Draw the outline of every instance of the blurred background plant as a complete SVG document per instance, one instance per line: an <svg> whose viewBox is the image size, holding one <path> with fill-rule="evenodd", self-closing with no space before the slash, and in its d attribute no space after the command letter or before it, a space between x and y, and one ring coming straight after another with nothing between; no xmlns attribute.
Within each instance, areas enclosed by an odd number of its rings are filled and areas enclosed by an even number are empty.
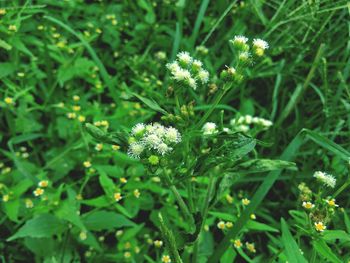
<svg viewBox="0 0 350 263"><path fill-rule="evenodd" d="M0 104L1 146L0 166L1 220L0 254L4 262L116 262L170 262L159 229L158 211L162 212L177 229L186 228L188 223L182 219L168 188L161 185L159 177L146 175L144 166L126 155L121 138L137 123L183 121L183 127L208 111L221 86L219 73L236 60L234 49L228 42L236 35L267 40L270 47L263 58L244 70L245 77L238 88L230 89L206 121L217 125L216 129L236 129L235 122L253 126L239 131L257 137L259 144L251 154L265 158L295 161L300 171L283 170L272 174L252 173L226 178L229 185L208 215L198 247L198 261L247 262L277 261L304 262L305 258L312 262L346 262L349 258L349 194L346 190L349 183L350 92L349 87L349 7L347 1L229 1L225 0L209 1L118 1L23 1L0 2L0 51L1 100ZM175 60L179 51L186 51L201 62L209 74L209 84L190 95L175 113L171 76L164 65ZM337 178L335 189L325 189L317 204L301 199L299 186L303 182L314 191L314 171L327 171ZM314 220L317 225L309 224L310 213L302 202L325 208L333 200L339 206L330 221ZM115 132L112 143L96 142L84 132L84 122L90 122L102 130ZM269 129L256 129L254 117L263 118ZM209 183L206 177L195 177L192 183L205 187ZM192 253L191 249L180 251L184 262L189 262ZM205 138L201 150L205 151L214 142ZM206 191L197 191L201 199ZM306 232L299 227L310 225ZM254 163L247 163L246 167L254 167ZM299 133L304 128L312 130Z"/></svg>

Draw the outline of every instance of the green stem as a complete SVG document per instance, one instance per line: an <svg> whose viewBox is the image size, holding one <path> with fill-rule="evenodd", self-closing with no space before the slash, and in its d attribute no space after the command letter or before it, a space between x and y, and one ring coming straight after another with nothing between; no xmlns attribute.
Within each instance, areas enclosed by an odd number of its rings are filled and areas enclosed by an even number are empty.
<svg viewBox="0 0 350 263"><path fill-rule="evenodd" d="M203 125L210 116L219 103L226 93L230 88L232 84L230 83L225 83L223 87L220 91L218 95L216 96L215 100L208 111L206 112L200 120L196 127L197 129L203 126Z"/></svg>
<svg viewBox="0 0 350 263"><path fill-rule="evenodd" d="M206 195L202 210L202 220L199 231L197 240L195 242L193 252L192 262L195 263L197 262L198 258L198 252L199 248L200 236L205 225L205 223L208 213L209 209L210 197L211 196L214 184L214 177L212 173L210 173L209 177L209 181Z"/></svg>
<svg viewBox="0 0 350 263"><path fill-rule="evenodd" d="M343 191L350 185L350 179L348 179L335 193L333 196L335 198L337 196Z"/></svg>
<svg viewBox="0 0 350 263"><path fill-rule="evenodd" d="M181 196L176 187L171 181L168 175L164 171L164 176L169 187L171 191L174 195L181 210L187 221L188 220L189 220L191 229L190 231L193 232L195 229L194 223L194 219L189 209L184 200Z"/></svg>

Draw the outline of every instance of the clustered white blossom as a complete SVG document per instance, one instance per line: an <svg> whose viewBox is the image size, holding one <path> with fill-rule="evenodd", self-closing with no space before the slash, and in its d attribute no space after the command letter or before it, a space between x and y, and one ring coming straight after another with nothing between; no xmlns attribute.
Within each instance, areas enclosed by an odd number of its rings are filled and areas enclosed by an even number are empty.
<svg viewBox="0 0 350 263"><path fill-rule="evenodd" d="M202 68L202 62L198 60L192 58L188 52L181 52L177 54L177 59L174 61L166 65L171 74L173 79L180 84L188 86L195 90L196 90L198 83L205 84L209 81L209 72Z"/></svg>
<svg viewBox="0 0 350 263"><path fill-rule="evenodd" d="M170 126L166 127L157 123L147 125L140 123L134 126L131 131L131 137L129 146L128 151L128 155L134 158L138 159L144 153L148 152L150 156L152 154L157 154L164 155L171 152L173 150L173 146L181 141L181 135L177 129Z"/></svg>
<svg viewBox="0 0 350 263"><path fill-rule="evenodd" d="M251 125L258 125L260 128L267 129L273 125L274 124L270 121L263 118L258 117L254 117L250 115L244 115L246 116L241 116L237 118L231 120L230 123L234 130L245 132L249 131Z"/></svg>
<svg viewBox="0 0 350 263"><path fill-rule="evenodd" d="M336 180L334 176L331 175L321 171L316 171L313 176L314 177L322 183L327 186L334 188L336 184Z"/></svg>
<svg viewBox="0 0 350 263"><path fill-rule="evenodd" d="M236 36L231 40L230 41L235 48L240 51L239 56L240 61L245 61L249 60L250 54L248 51L250 50L250 47L248 43L248 38L244 36L240 35ZM253 39L252 46L252 48L253 54L259 57L263 55L264 55L264 51L269 48L269 44L264 40L260 39Z"/></svg>
<svg viewBox="0 0 350 263"><path fill-rule="evenodd" d="M204 124L202 128L203 134L204 135L212 135L217 133L218 132L216 124L212 122L208 122Z"/></svg>

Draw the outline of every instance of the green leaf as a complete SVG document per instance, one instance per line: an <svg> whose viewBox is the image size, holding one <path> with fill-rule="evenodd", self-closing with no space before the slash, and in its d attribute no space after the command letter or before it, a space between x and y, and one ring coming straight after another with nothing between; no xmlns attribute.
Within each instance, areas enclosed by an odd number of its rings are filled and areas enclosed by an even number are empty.
<svg viewBox="0 0 350 263"><path fill-rule="evenodd" d="M275 232L279 232L279 230L266 224L255 221L248 221L246 225L246 227L250 230L260 231Z"/></svg>
<svg viewBox="0 0 350 263"><path fill-rule="evenodd" d="M110 203L106 197L107 196L100 196L95 198L86 200L82 200L81 203L87 205L100 208L102 207L106 207L110 205Z"/></svg>
<svg viewBox="0 0 350 263"><path fill-rule="evenodd" d="M39 238L46 237L50 237L56 234L63 232L66 226L64 222L56 217L50 214L43 214L29 220L12 236L7 239L7 241L11 241L18 238L29 237L34 237Z"/></svg>
<svg viewBox="0 0 350 263"><path fill-rule="evenodd" d="M107 196L108 197L112 198L113 195L115 190L115 185L113 181L113 180L110 179L106 174L102 173L99 178L100 183L104 191Z"/></svg>
<svg viewBox="0 0 350 263"><path fill-rule="evenodd" d="M14 64L8 63L0 63L0 77L1 79L11 74L16 71L16 66Z"/></svg>
<svg viewBox="0 0 350 263"><path fill-rule="evenodd" d="M78 211L76 207L67 201L64 201L61 205L56 211L55 214L56 214L58 218L68 221L78 227L82 230L86 230L86 229L80 217L77 213L77 211Z"/></svg>
<svg viewBox="0 0 350 263"><path fill-rule="evenodd" d="M318 253L321 256L325 258L329 261L335 263L339 263L343 262L334 254L329 246L322 240L316 240L312 242L314 248Z"/></svg>
<svg viewBox="0 0 350 263"><path fill-rule="evenodd" d="M242 174L256 173L270 171L282 169L288 169L297 170L296 164L295 163L281 160L259 159L253 159L255 160L251 160L241 163L240 163L233 168L233 171L235 172L244 173Z"/></svg>
<svg viewBox="0 0 350 263"><path fill-rule="evenodd" d="M323 234L322 239L329 242L334 242L337 240L346 241L350 241L350 235L344 231L342 230L325 230Z"/></svg>
<svg viewBox="0 0 350 263"><path fill-rule="evenodd" d="M94 230L98 231L102 230L110 230L123 227L130 226L135 226L135 224L124 216L116 213L115 212L105 211L94 211L96 212L89 213L85 216L83 217L83 221L88 230Z"/></svg>
<svg viewBox="0 0 350 263"><path fill-rule="evenodd" d="M288 262L293 263L303 263L303 262L307 263L307 261L302 255L298 246L289 230L288 226L286 222L282 217L281 219L282 238L282 242L285 249L285 254L288 260Z"/></svg>
<svg viewBox="0 0 350 263"><path fill-rule="evenodd" d="M7 202L3 203L4 209L5 212L8 217L11 221L18 222L18 215L20 204L20 203L19 199L15 199Z"/></svg>
<svg viewBox="0 0 350 263"><path fill-rule="evenodd" d="M140 100L150 108L154 110L163 114L167 115L168 113L163 109L153 100L143 97L136 93L132 92L130 94L136 97Z"/></svg>

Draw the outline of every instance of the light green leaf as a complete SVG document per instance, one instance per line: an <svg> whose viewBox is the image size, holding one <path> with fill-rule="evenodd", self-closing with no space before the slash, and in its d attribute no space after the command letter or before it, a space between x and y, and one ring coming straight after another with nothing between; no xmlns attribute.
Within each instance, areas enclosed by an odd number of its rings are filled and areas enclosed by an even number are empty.
<svg viewBox="0 0 350 263"><path fill-rule="evenodd" d="M329 261L335 263L341 263L342 261L334 254L329 246L322 240L316 240L312 242L314 248L318 253L320 255L325 258Z"/></svg>
<svg viewBox="0 0 350 263"><path fill-rule="evenodd" d="M45 237L50 237L56 234L63 232L66 226L64 222L56 217L50 214L43 214L27 221L14 235L7 239L7 241L11 241L18 238L27 237L34 237L38 238Z"/></svg>
<svg viewBox="0 0 350 263"><path fill-rule="evenodd" d="M127 226L135 226L135 224L124 216L116 213L115 212L105 211L97 211L90 213L83 217L83 221L88 230L94 230L98 231L102 230L110 230Z"/></svg>

